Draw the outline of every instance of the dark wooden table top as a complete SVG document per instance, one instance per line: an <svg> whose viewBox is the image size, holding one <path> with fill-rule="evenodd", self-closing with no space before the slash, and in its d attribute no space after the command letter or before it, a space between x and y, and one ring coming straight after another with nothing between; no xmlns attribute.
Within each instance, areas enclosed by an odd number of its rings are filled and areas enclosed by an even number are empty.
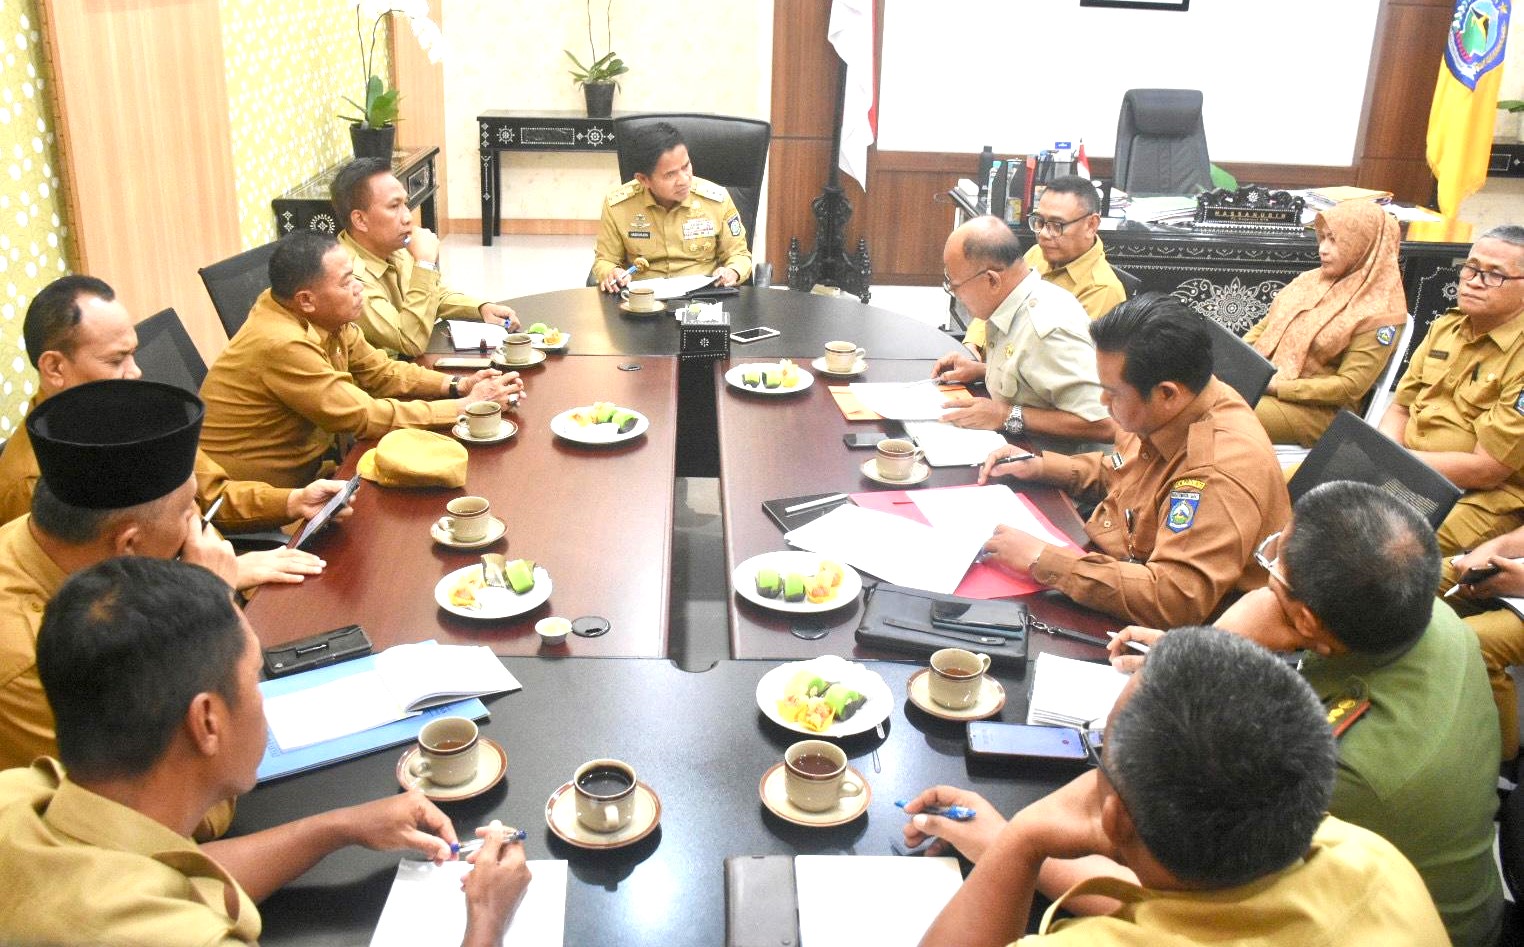
<svg viewBox="0 0 1524 947"><path fill-rule="evenodd" d="M317 536L309 548L329 562L325 573L298 586L263 587L248 607L249 618L266 647L350 623L362 624L377 648L432 638L444 643L487 643L499 654L536 654L541 648L532 624L542 617L597 615L610 620L612 631L599 638L571 637L563 652L600 656L665 656L666 646L674 487L673 471L677 416L675 360L669 358L550 357L543 365L523 371L528 397L511 416L520 426L519 433L500 445L470 445L466 488L386 488L367 481L356 495L352 519ZM482 551L534 559L546 568L554 585L550 601L520 617L493 621L467 619L445 612L434 600L434 586L446 573L478 561ZM639 410L652 421L648 433L625 445L589 448L564 441L551 433L548 421L560 411L604 399ZM508 528L505 538L479 550L457 550L433 542L429 532L449 499L466 494L484 495ZM342 472L351 475L362 449L355 449ZM639 371L619 370L635 363Z"/></svg>

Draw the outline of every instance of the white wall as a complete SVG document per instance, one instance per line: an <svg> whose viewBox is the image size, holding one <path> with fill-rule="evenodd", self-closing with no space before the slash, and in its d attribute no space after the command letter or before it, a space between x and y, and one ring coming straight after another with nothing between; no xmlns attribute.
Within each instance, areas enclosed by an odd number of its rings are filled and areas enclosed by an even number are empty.
<svg viewBox="0 0 1524 947"><path fill-rule="evenodd" d="M1200 88L1204 94L1204 122L1213 161L1346 165L1352 160L1380 0L1277 0L1268 4L1241 0L1192 0L1187 12L1080 7L1077 0L941 0L935 4L887 0L880 91L880 149L889 150L975 152L990 144L999 152L1030 153L1061 140L1084 139L1088 155L1113 155L1118 112L1126 88ZM939 52L952 53L955 68L927 69Z"/></svg>

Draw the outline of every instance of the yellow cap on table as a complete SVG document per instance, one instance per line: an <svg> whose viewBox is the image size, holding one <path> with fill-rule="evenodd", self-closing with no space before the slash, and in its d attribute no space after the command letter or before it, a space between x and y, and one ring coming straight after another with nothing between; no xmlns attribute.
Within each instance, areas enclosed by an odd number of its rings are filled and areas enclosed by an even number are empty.
<svg viewBox="0 0 1524 947"><path fill-rule="evenodd" d="M421 487L432 486L461 487L466 483L467 452L464 446L450 438L435 432L415 429L399 429L384 435L376 446L363 455L358 466L359 475L382 486L405 487Z"/></svg>

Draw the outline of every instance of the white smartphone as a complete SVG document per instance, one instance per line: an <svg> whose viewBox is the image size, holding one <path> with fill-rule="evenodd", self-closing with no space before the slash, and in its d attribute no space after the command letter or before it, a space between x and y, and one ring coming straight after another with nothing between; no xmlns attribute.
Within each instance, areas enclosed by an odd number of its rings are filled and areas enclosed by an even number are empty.
<svg viewBox="0 0 1524 947"><path fill-rule="evenodd" d="M740 344L746 344L780 335L780 331L766 326L741 330L731 334L729 338Z"/></svg>

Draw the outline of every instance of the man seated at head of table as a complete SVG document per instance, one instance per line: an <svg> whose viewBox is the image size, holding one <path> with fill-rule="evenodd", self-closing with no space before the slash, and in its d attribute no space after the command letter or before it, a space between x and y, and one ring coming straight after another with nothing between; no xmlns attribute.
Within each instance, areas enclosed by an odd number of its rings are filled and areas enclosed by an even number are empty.
<svg viewBox="0 0 1524 947"><path fill-rule="evenodd" d="M693 175L688 149L679 131L667 122L656 122L629 133L621 148L634 168L634 178L608 194L602 211L591 276L602 291L612 294L630 281L628 269L638 257L647 260L646 268L636 275L661 277L712 274L721 286L734 286L748 279L753 265L744 225L735 204L724 187Z"/></svg>
<svg viewBox="0 0 1524 947"><path fill-rule="evenodd" d="M340 438L377 438L395 428L452 426L468 404L488 401L506 405L524 388L517 374L485 369L466 376L454 376L395 360L366 341L356 324L361 312L361 285L354 275L354 257L327 234L300 232L282 238L269 261L271 288L260 295L246 321L212 365L201 388L207 411L201 447L233 476L286 486L308 483L343 446Z"/></svg>
<svg viewBox="0 0 1524 947"><path fill-rule="evenodd" d="M1379 429L1465 491L1437 532L1443 554L1457 555L1492 537L1524 525L1524 226L1509 225L1492 228L1476 241L1459 270L1458 306L1434 320L1412 356Z"/></svg>
<svg viewBox="0 0 1524 947"><path fill-rule="evenodd" d="M448 860L457 837L449 819L417 789L353 807L334 810L254 834L198 845L189 836L206 812L253 788L267 733L258 683L261 661L259 642L217 576L187 563L120 558L104 562L71 578L49 606L38 644L38 668L58 720L58 754L0 774L0 858L8 894L0 913L0 942L61 945L169 945L254 944L262 926L255 904L338 849L354 844L376 850L412 850L439 861ZM467 945L498 944L531 878L522 851L494 821L464 880Z"/></svg>
<svg viewBox="0 0 1524 947"><path fill-rule="evenodd" d="M1078 554L1007 526L999 527L984 549L1001 565L1059 590L1078 603L1142 624L1160 628L1203 622L1232 594L1264 586L1268 575L1254 562L1254 551L1265 538L1283 527L1290 514L1290 499L1276 455L1251 408L1232 388L1213 377L1210 333L1201 316L1172 297L1146 293L1122 304L1089 326L1108 409L1122 431L1112 451L1068 456L1045 451L1036 459L1011 446L993 451L978 476L982 484L993 474L1052 484L1075 496L1101 500L1085 525L1093 551Z"/></svg>
<svg viewBox="0 0 1524 947"><path fill-rule="evenodd" d="M1395 350L1406 320L1407 304L1398 263L1400 232L1396 219L1376 204L1345 202L1316 215L1315 222L1321 268L1300 275L1278 292L1266 316L1246 333L1243 340L1276 365L1276 371L1255 409L1272 442L1313 446L1342 407L1359 413L1361 403L1391 358L1401 358Z"/></svg>
<svg viewBox="0 0 1524 947"><path fill-rule="evenodd" d="M939 358L932 373L944 382L985 383L990 398L974 400L946 413L942 420L960 427L1000 430L1013 436L1040 434L1093 442L1111 442L1116 430L1102 403L1087 315L1069 292L1042 279L1021 256L1019 244L1008 226L996 216L983 216L965 223L950 235L944 247L944 288L975 316L989 321L988 346L984 363L962 353L950 353Z"/></svg>
<svg viewBox="0 0 1524 947"><path fill-rule="evenodd" d="M1110 716L1099 766L1006 820L978 794L945 786L929 788L907 806L906 842L917 845L933 834L975 862L973 871L921 941L923 947L1003 945L1182 945L1209 942L1264 945L1359 944L1424 947L1447 943L1445 930L1418 874L1393 845L1375 833L1325 814L1334 788L1336 754L1322 707L1307 683L1277 657L1247 640L1209 628L1189 627L1165 635L1123 690ZM1024 936L1040 873L1046 883L1058 868L1080 880L1061 890L1034 935ZM977 815L969 822L953 822L921 810L948 805L969 806ZM1056 919L1060 908L1096 916Z"/></svg>
<svg viewBox="0 0 1524 947"><path fill-rule="evenodd" d="M1324 705L1338 745L1339 763L1329 813L1377 833L1392 843L1419 871L1456 947L1493 947L1501 937L1504 897L1494 861L1498 724L1474 633L1433 592L1440 573L1440 555L1430 526L1413 508L1372 485L1343 481L1321 485L1298 499L1290 524L1257 555L1272 575L1268 587L1246 594L1216 621L1218 626L1279 652L1304 652L1298 668ZM1124 648L1128 640L1156 643L1163 632L1130 627L1112 644L1113 662L1125 670L1140 663Z"/></svg>
<svg viewBox="0 0 1524 947"><path fill-rule="evenodd" d="M363 286L360 327L366 339L377 348L411 357L424 353L437 319L476 320L517 329L519 323L512 308L471 297L444 286L438 262L440 239L426 228L414 226L405 188L384 158L357 158L341 169L331 184L331 197L342 229L338 242L357 257L356 277Z"/></svg>

